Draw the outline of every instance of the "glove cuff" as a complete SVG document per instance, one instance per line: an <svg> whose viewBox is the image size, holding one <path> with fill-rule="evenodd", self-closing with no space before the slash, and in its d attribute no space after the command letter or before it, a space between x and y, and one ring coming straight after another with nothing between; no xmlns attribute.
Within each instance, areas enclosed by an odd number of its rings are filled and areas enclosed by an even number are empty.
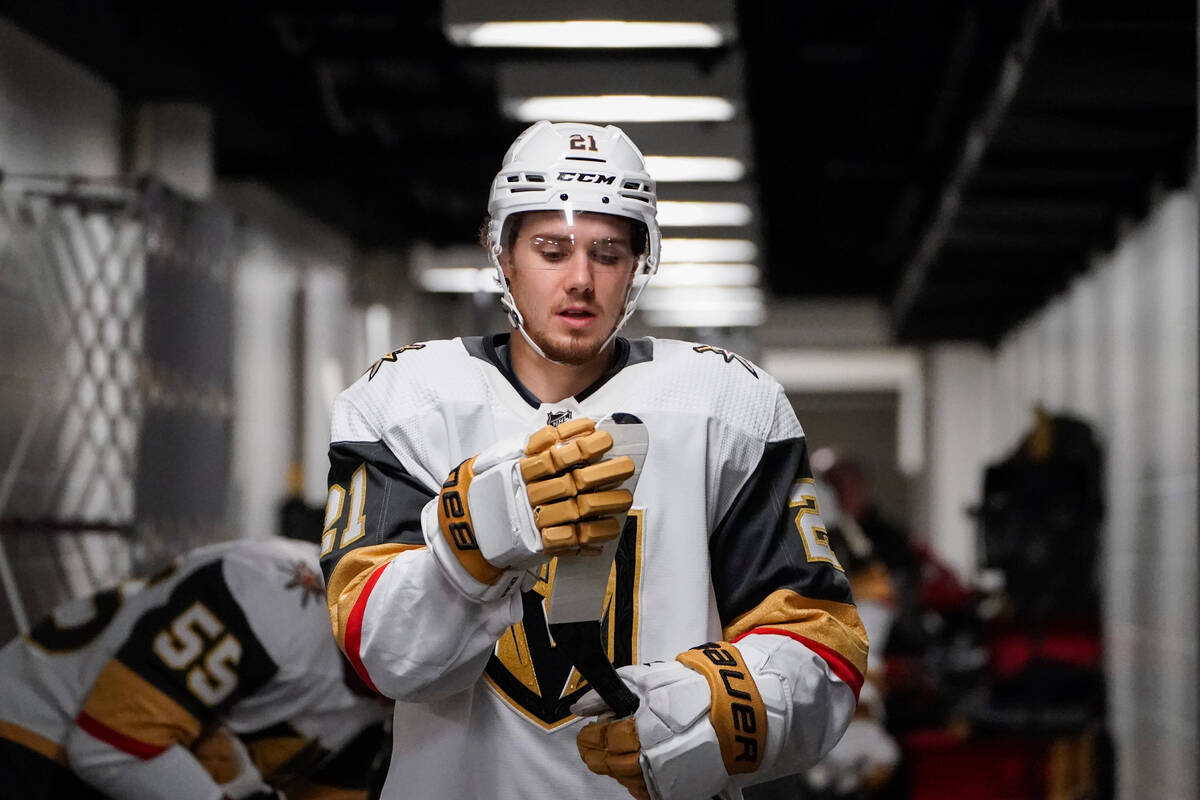
<svg viewBox="0 0 1200 800"><path fill-rule="evenodd" d="M467 500L470 487L475 475L473 468L475 458L470 458L460 464L451 471L443 484L438 499L438 521L440 530L447 546L447 552L455 557L463 569L479 583L490 585L495 584L504 572L486 560L480 550Z"/></svg>
<svg viewBox="0 0 1200 800"><path fill-rule="evenodd" d="M474 602L485 602L510 595L521 590L524 571L519 569L500 570L501 574L495 583L483 583L468 571L459 557L459 551L452 546L438 520L442 498L437 497L428 502L422 512L422 528L428 548L441 573L459 593Z"/></svg>
<svg viewBox="0 0 1200 800"><path fill-rule="evenodd" d="M753 772L762 765L767 749L767 712L753 676L738 648L728 641L704 644L679 654L675 659L685 666L701 674L707 681L711 692L710 721L715 731L726 771L730 775Z"/></svg>

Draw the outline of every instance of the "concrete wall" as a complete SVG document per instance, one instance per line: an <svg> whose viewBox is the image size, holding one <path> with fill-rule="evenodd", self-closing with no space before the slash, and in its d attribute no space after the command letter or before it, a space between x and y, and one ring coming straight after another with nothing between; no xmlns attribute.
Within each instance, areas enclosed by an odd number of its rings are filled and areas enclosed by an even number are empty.
<svg viewBox="0 0 1200 800"><path fill-rule="evenodd" d="M1034 404L1081 416L1093 425L1104 443L1107 509L1103 547L1104 624L1111 722L1118 750L1119 798L1166 797L1183 800L1200 796L1197 784L1197 507L1198 331L1197 207L1193 194L1180 191L1161 200L1146 220L1126 231L1115 251L1095 259L1092 269L1057 299L1002 342L995 352L954 344L930 350L930 468L921 505L936 548L963 570L974 564L973 528L961 510L979 500L982 466L1011 450L1031 424Z"/></svg>

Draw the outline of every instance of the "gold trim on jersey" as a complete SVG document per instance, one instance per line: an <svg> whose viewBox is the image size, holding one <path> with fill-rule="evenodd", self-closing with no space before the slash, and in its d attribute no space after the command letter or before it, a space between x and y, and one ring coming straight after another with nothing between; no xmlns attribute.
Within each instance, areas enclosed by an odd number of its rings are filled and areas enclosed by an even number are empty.
<svg viewBox="0 0 1200 800"><path fill-rule="evenodd" d="M634 519L633 563L627 584L617 587L617 568L615 563L610 571L604 601L605 641L607 656L612 660L617 650L618 636L627 643L631 663L638 663L638 635L640 623L640 602L644 539L644 509L636 508L629 511L628 516ZM509 627L496 644L495 655L502 667L526 689L539 698L546 696L544 692L554 692L557 699L569 696L585 685L579 670L572 668L563 687L540 687L533 663L535 655L530 648L523 621ZM491 666L483 673L488 685L515 711L547 732L553 731L576 719L575 715L567 714L561 719L550 722L544 720L504 689L490 673ZM543 567L533 591L542 596L542 610L544 616L546 599L551 594L557 565L557 557ZM633 611L629 631L617 631L616 608L618 594L628 597Z"/></svg>
<svg viewBox="0 0 1200 800"><path fill-rule="evenodd" d="M121 662L114 658L101 671L81 711L108 728L143 743L166 748L178 743L188 746L198 738L202 729L201 722L178 703Z"/></svg>
<svg viewBox="0 0 1200 800"><path fill-rule="evenodd" d="M860 675L865 675L868 645L866 632L853 604L809 598L789 589L780 589L771 593L757 606L736 619L723 630L723 637L731 641L754 628L767 626L784 629L836 651L857 669Z"/></svg>
<svg viewBox="0 0 1200 800"><path fill-rule="evenodd" d="M0 738L6 739L37 753L46 758L65 766L67 762L65 749L60 745L49 739L28 729L10 722L0 719Z"/></svg>
<svg viewBox="0 0 1200 800"><path fill-rule="evenodd" d="M357 601L366 581L375 570L399 554L411 550L424 549L425 545L416 545L390 542L353 549L343 554L330 575L327 583L326 594L331 625L338 647L344 651L345 647L344 637L347 620Z"/></svg>

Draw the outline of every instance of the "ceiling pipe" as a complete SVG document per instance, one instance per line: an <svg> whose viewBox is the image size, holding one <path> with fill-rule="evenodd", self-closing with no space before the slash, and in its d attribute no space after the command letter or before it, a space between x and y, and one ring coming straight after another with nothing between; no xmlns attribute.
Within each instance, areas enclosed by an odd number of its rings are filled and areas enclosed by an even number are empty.
<svg viewBox="0 0 1200 800"><path fill-rule="evenodd" d="M924 286L931 264L949 233L960 206L962 195L977 169L988 146L995 135L1018 89L1040 33L1047 18L1057 10L1058 0L1033 0L1022 23L1020 34L1006 53L996 82L982 112L969 127L955 166L945 184L934 216L921 239L914 256L905 269L892 302L892 323L894 331L901 329Z"/></svg>

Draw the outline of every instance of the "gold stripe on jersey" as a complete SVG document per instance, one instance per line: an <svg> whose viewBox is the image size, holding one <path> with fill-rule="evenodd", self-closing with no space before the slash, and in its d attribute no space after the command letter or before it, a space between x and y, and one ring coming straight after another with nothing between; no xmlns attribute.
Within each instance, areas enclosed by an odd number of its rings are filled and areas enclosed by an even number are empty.
<svg viewBox="0 0 1200 800"><path fill-rule="evenodd" d="M508 628L497 643L495 654L508 670L512 676L533 693L540 696L541 692L533 662L533 655L522 623L516 623ZM543 608L554 582L558 560L556 556L541 567L537 581L532 590L541 596Z"/></svg>
<svg viewBox="0 0 1200 800"><path fill-rule="evenodd" d="M645 515L645 508L630 508L627 517L635 520L636 538L632 548L633 554L633 567L630 579L631 585L626 590L630 596L631 610L631 629L628 634L628 645L630 649L630 664L640 664L638 650L640 619L641 579L643 567L643 554ZM618 601L617 570L615 566L610 573L603 605L608 616L606 648L611 657L617 651L617 626L616 622Z"/></svg>
<svg viewBox="0 0 1200 800"><path fill-rule="evenodd" d="M114 731L142 743L165 748L178 743L188 747L201 735L202 723L181 705L120 661L113 658L102 670L84 704L82 712Z"/></svg>
<svg viewBox="0 0 1200 800"><path fill-rule="evenodd" d="M365 583L372 573L400 553L411 550L424 549L425 545L416 545L391 542L351 549L340 557L327 582L326 593L331 625L338 647L344 651L347 619L353 610Z"/></svg>
<svg viewBox="0 0 1200 800"><path fill-rule="evenodd" d="M0 719L0 738L6 739L33 751L46 758L63 765L67 763L65 750L62 746L47 738L26 728Z"/></svg>
<svg viewBox="0 0 1200 800"><path fill-rule="evenodd" d="M740 616L723 630L724 638L731 641L755 628L768 626L785 630L833 650L858 670L859 675L865 675L868 645L866 633L854 604L809 598L789 589L779 589L769 595L754 608Z"/></svg>

